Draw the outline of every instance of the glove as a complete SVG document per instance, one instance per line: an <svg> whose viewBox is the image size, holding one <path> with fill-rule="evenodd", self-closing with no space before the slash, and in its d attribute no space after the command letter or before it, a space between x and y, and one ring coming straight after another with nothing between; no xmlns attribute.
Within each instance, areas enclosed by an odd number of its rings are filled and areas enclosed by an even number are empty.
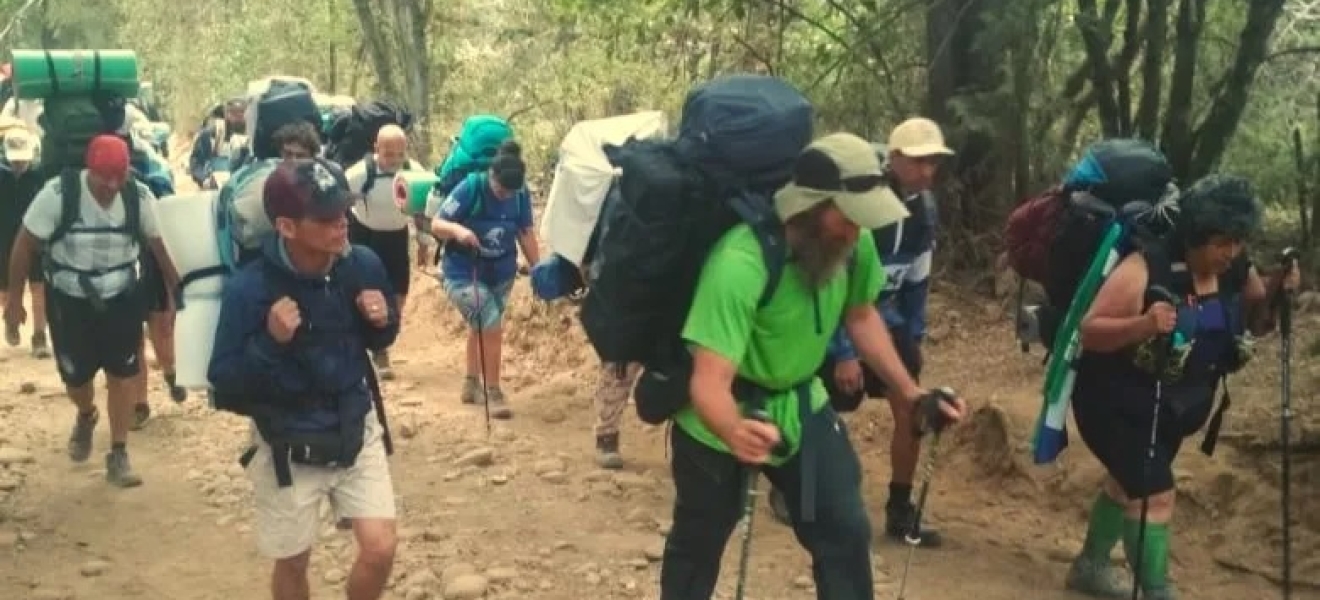
<svg viewBox="0 0 1320 600"><path fill-rule="evenodd" d="M941 411L942 404L953 404L957 397L952 389L945 387L933 390L917 399L914 409L914 424L917 436L922 436L928 433L940 433L953 422Z"/></svg>
<svg viewBox="0 0 1320 600"><path fill-rule="evenodd" d="M1169 382L1176 381L1182 378L1187 361L1191 354L1194 344L1194 340L1183 340L1182 336L1175 333L1173 343L1165 336L1152 337L1134 348L1132 359L1134 365L1139 369L1162 381ZM1161 361L1161 355L1167 351L1167 359Z"/></svg>

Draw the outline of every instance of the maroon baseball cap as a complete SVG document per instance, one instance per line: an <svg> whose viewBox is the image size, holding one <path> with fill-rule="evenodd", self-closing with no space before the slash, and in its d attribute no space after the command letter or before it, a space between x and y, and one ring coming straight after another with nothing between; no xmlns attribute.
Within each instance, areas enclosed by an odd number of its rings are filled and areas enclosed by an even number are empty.
<svg viewBox="0 0 1320 600"><path fill-rule="evenodd" d="M265 181L263 192L263 204L266 215L273 222L278 216L293 219L331 219L343 216L356 199L355 195L350 193L348 183L342 169L334 163L320 158L282 161Z"/></svg>

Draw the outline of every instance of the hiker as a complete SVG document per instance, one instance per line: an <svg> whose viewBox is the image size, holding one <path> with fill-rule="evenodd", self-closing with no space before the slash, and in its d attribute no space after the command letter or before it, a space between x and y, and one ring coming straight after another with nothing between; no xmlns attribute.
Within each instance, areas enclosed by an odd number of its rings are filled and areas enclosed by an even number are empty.
<svg viewBox="0 0 1320 600"><path fill-rule="evenodd" d="M307 573L312 545L319 539L321 500L329 500L339 519L349 519L360 552L348 577L347 597L353 600L380 599L391 572L397 543L395 499L388 460L388 434L367 351L386 349L398 337L398 305L384 266L370 249L348 244L348 211L355 198L338 166L321 159L298 159L281 163L263 185L263 206L278 235L266 236L261 255L232 276L225 288L208 376L214 388L217 407L252 418L254 446L241 459L253 484L258 548L275 562L271 585L274 600L310 598Z"/></svg>
<svg viewBox="0 0 1320 600"><path fill-rule="evenodd" d="M281 126L272 135L272 141L275 147L279 149L280 158L287 160L302 159L312 159L321 153L320 134L313 125L304 121L297 121Z"/></svg>
<svg viewBox="0 0 1320 600"><path fill-rule="evenodd" d="M246 127L245 114L247 107L247 101L241 97L227 100L223 107L223 117L211 119L209 125L203 127L195 139L190 161L189 174L200 188L207 189L209 180L215 171L230 171L229 160L234 149L229 145L233 136L243 136Z"/></svg>
<svg viewBox="0 0 1320 600"><path fill-rule="evenodd" d="M429 219L433 217L440 204L470 175L488 170L501 144L514 137L512 128L505 119L492 115L473 115L465 119L459 134L453 139L449 155L433 170L438 179L424 214L415 216L418 231L430 231ZM434 265L439 265L443 254L443 244L436 244L434 255L428 252L428 240L419 236L417 242L418 266L425 266L425 257L431 257Z"/></svg>
<svg viewBox="0 0 1320 600"><path fill-rule="evenodd" d="M926 331L926 309L929 277L935 242L936 209L930 195L939 161L954 154L946 145L940 128L934 121L924 118L909 118L894 128L883 151L887 154L889 186L904 203L909 215L898 222L872 232L876 248L887 275L886 283L875 302L888 328L890 336L909 374L919 380L922 368L921 343ZM913 480L920 455L920 438L913 434L912 414L908 403L891 398L889 404L894 423L890 444L891 479L886 510L885 536L894 541L905 541L917 516L912 500ZM851 395L858 399L886 397L884 382L859 359L844 327L840 327L833 340L821 374L831 395ZM942 541L937 531L927 526L924 516L918 536L920 547L938 547ZM780 520L787 521L782 493L775 489L771 494L771 504Z"/></svg>
<svg viewBox="0 0 1320 600"><path fill-rule="evenodd" d="M181 403L187 399L187 390L176 383L174 334L175 310L171 290L167 288L164 273L151 253L143 253L140 258L140 291L146 308L145 317L146 334L143 339L139 355L145 359L147 340L151 343L156 365L161 369L167 393L174 402ZM168 169L162 169L156 162L156 154L144 149L131 152L130 164L135 178L152 192L152 198L159 199L175 194ZM150 365L145 365L134 379L138 390L135 404L133 430L139 430L145 426L151 415L149 396L149 379Z"/></svg>
<svg viewBox="0 0 1320 600"><path fill-rule="evenodd" d="M99 414L95 405L93 380L98 370L106 373L112 448L106 459L106 479L113 485L132 488L143 482L131 467L126 448L136 397L134 379L142 367L141 350L144 315L135 277L140 254L150 250L163 270L166 283L171 290L179 280L160 237L154 211L154 198L145 186L131 179L128 143L115 135L98 135L87 146L84 170L67 170L43 187L28 209L10 257L8 298L20 298L31 261L41 252L44 258L51 337L59 373L78 412L67 450L74 463L88 459ZM25 321L26 313L20 301L5 305L5 322L12 329Z"/></svg>
<svg viewBox="0 0 1320 600"><path fill-rule="evenodd" d="M431 233L446 244L441 265L441 277L446 294L470 326L466 347L465 376L460 398L464 404L486 403L492 418L507 419L513 415L499 384L502 347L502 322L505 306L517 273L517 251L520 247L528 265L539 262L539 246L534 234L530 195L525 188L526 166L522 159L520 145L509 139L500 146L487 171L470 175L449 194L432 220Z"/></svg>
<svg viewBox="0 0 1320 600"><path fill-rule="evenodd" d="M870 522L861 495L861 469L843 421L830 406L815 376L833 332L827 324L843 322L861 355L888 386L895 401L913 405L943 426L963 418L966 408L961 400L944 401L921 390L907 372L873 303L887 279L868 231L902 219L907 211L884 186L880 163L870 144L855 135L839 133L817 139L800 152L791 182L774 194L774 210L783 227L790 256L778 284L764 301L759 301L769 274L761 244L750 225L738 225L722 236L706 259L682 333L693 354L689 404L675 414L671 458L676 496L673 525L667 537L661 574L662 600L697 600L712 597L725 544L741 515L745 468L759 468L785 495L798 540L811 555L818 598L832 600L873 599ZM760 399L764 412L740 414L737 401L750 402Z"/></svg>
<svg viewBox="0 0 1320 600"><path fill-rule="evenodd" d="M37 139L25 129L12 129L5 134L3 142L5 154L0 167L0 287L9 290L10 258L11 250L21 228L23 218L34 198L45 184L47 179L33 165L36 155ZM33 333L30 341L32 355L37 358L48 358L50 354L47 343L47 325L44 277L39 256L34 255L24 273L31 292L33 315ZM14 325L6 327L6 341L11 347L21 344L20 328ZM0 294L0 303L8 302L10 298L21 304L23 300L21 295L14 297Z"/></svg>
<svg viewBox="0 0 1320 600"><path fill-rule="evenodd" d="M405 131L397 125L385 125L379 129L375 141L374 152L347 170L346 175L350 188L362 195L362 201L354 204L349 214L349 235L351 243L371 248L384 264L398 299L400 315L404 309L410 285L411 271L409 251L410 237L408 226L411 218L400 210L394 200L393 178L399 170L421 170L407 155L407 139ZM393 379L388 352L382 351L372 356L381 379Z"/></svg>
<svg viewBox="0 0 1320 600"><path fill-rule="evenodd" d="M1227 399L1221 400L1219 412L1214 411L1214 398L1228 374L1240 369L1252 356L1245 332L1260 336L1273 328L1276 294L1299 287L1300 275L1296 268L1264 280L1244 255L1245 243L1261 226L1262 208L1247 180L1237 177L1211 174L1184 190L1177 201L1181 210L1171 235L1125 257L1104 282L1079 328L1083 350L1072 398L1073 413L1083 441L1108 473L1094 501L1083 548L1068 572L1066 587L1095 596L1124 597L1132 593L1108 558L1113 547L1121 540L1129 563L1137 572L1143 599L1164 600L1176 597L1167 577L1175 482L1172 465L1184 439L1211 422L1205 441L1212 443ZM1152 433L1154 409L1158 409L1157 430Z"/></svg>

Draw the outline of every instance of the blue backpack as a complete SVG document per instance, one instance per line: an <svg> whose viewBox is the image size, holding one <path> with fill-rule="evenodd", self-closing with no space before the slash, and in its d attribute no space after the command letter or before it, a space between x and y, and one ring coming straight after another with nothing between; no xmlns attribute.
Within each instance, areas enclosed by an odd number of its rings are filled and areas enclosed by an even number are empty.
<svg viewBox="0 0 1320 600"><path fill-rule="evenodd" d="M787 258L781 222L773 209L772 193L791 180L796 158L812 139L813 106L799 91L781 79L757 75L735 75L714 80L693 89L686 100L676 141L630 140L621 146L606 146L606 156L622 173L606 196L598 226L599 236L590 264L590 286L580 317L588 338L602 360L610 363L641 362L650 377L674 382L686 389L691 358L680 335L704 261L715 243L734 226L747 222L758 236L770 277L760 297L762 306L770 300L778 286ZM637 410L645 422L661 423L685 403L686 393L643 395L637 394Z"/></svg>

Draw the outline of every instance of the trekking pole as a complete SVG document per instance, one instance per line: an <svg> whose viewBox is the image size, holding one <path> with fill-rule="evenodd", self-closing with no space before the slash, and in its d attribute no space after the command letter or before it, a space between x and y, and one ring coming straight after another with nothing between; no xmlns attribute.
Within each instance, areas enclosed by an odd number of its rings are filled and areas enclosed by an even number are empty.
<svg viewBox="0 0 1320 600"><path fill-rule="evenodd" d="M897 594L897 600L904 600L907 582L915 552L921 541L920 530L921 522L937 462L942 432L947 423L939 412L940 405L955 400L956 395L952 389L946 387L931 391L930 396L919 400L913 414L919 418L915 425L917 436L932 433L931 442L926 452L926 457L920 468L922 480L914 515L908 532L905 536L905 541L910 547L904 566ZM929 403L924 410L921 406L922 402L933 396L934 402Z"/></svg>
<svg viewBox="0 0 1320 600"><path fill-rule="evenodd" d="M744 600L746 583L750 554L753 524L761 470L754 465L744 465L745 476L744 491L741 525L742 529L740 545L740 552L735 594L735 600ZM753 410L748 413L747 418L766 423L770 422L769 414L762 410Z"/></svg>
<svg viewBox="0 0 1320 600"><path fill-rule="evenodd" d="M1131 562L1133 573L1133 587L1131 600L1138 600L1141 588L1141 574L1144 551L1144 542L1148 521L1150 491L1145 488L1149 485L1158 439L1158 430L1159 418L1162 407L1162 395L1163 373L1166 369L1173 345L1174 337L1170 333L1167 343L1158 344L1155 365L1155 391L1150 433L1146 456L1143 462L1142 487L1143 496L1141 500L1141 504L1135 560ZM1147 299L1153 302L1166 302L1176 307L1177 299L1171 292L1161 286L1152 286L1147 293Z"/></svg>
<svg viewBox="0 0 1320 600"><path fill-rule="evenodd" d="M1292 303L1291 294L1282 289L1284 280L1280 279L1280 292L1277 297L1279 314L1280 344L1280 396L1281 408L1280 419L1281 469L1281 509L1283 548L1282 580L1283 596L1284 600L1290 600L1292 591L1291 518L1290 488L1291 484L1290 429L1292 417L1291 397ZM1301 254L1296 248L1287 248L1281 254L1284 278L1296 266Z"/></svg>
<svg viewBox="0 0 1320 600"><path fill-rule="evenodd" d="M478 344L479 364L478 368L483 404L487 437L490 437L492 428L486 372L486 355L484 347L484 329L481 325L481 314L484 307L480 291L479 268L475 251L473 254L472 279L475 309L471 318L471 323L477 337Z"/></svg>

